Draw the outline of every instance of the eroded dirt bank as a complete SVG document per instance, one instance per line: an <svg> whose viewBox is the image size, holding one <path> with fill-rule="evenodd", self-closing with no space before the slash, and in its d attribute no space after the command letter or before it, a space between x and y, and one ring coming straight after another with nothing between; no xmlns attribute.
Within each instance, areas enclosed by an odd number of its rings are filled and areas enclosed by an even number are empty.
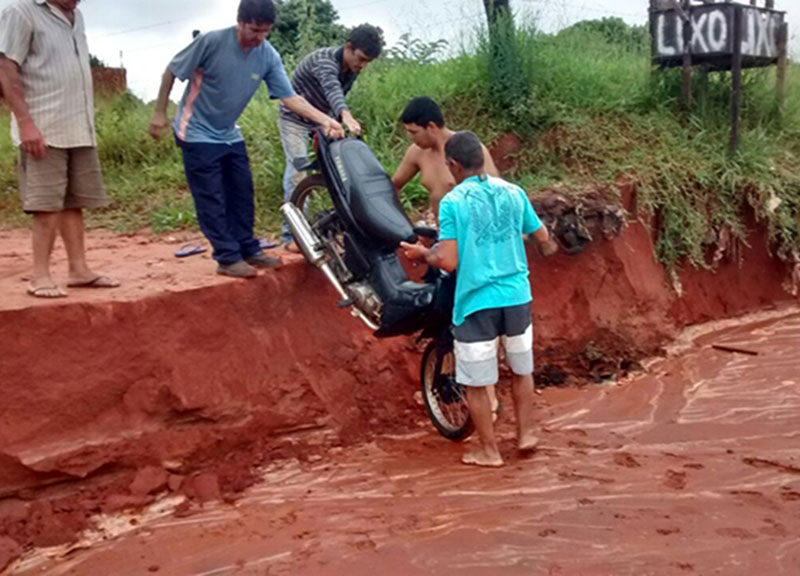
<svg viewBox="0 0 800 576"><path fill-rule="evenodd" d="M123 279L125 288L112 292L73 290L68 301L38 302L24 295L22 279L27 268L28 240L25 232L1 232L0 265L0 378L3 400L0 429L0 532L0 563L32 545L47 546L71 540L94 513L143 506L167 489L198 501L226 498L256 481L252 467L285 458L327 455L332 447L362 443L387 432L403 433L417 427L422 411L415 401L418 355L413 343L403 339L377 343L362 326L334 305L335 299L320 274L296 260L281 270L246 283L215 278L211 261L202 256L181 262L171 257L176 245L139 237L121 238L102 233L90 235L91 257L102 269ZM740 261L723 262L717 273L685 271L682 297L677 297L653 257L650 236L641 224L631 224L618 239L599 240L577 256L562 254L545 262L533 253L536 344L542 379L557 384L575 370L599 377L655 349L689 323L747 312L785 298L786 267L768 256L764 237L755 231ZM315 430L323 435L312 443L298 432Z"/></svg>
<svg viewBox="0 0 800 576"><path fill-rule="evenodd" d="M176 518L170 511L176 503L166 500L143 515L107 517L77 545L33 552L16 564L13 574L92 575L97 574L244 575L501 574L538 576L755 575L794 576L800 563L800 466L797 423L800 416L800 314L796 312L704 335L678 356L650 364L648 373L616 386L546 389L536 405L542 429L540 450L523 460L514 451L513 430L508 418L501 419L502 448L508 466L499 470L479 470L458 465L458 447L428 431L380 438L345 450L333 449L313 461L283 460L263 467L258 483L233 504L212 504L192 516ZM713 349L713 344L746 350L752 354L734 354Z"/></svg>

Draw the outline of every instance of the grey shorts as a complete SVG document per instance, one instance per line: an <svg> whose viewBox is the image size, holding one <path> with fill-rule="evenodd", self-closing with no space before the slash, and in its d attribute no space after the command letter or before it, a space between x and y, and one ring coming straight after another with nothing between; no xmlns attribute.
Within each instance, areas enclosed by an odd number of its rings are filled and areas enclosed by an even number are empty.
<svg viewBox="0 0 800 576"><path fill-rule="evenodd" d="M56 212L72 209L97 208L106 206L108 201L103 184L98 154L96 147L60 148L48 147L46 157L36 160L21 150L18 165L19 184L23 210L27 212Z"/></svg>
<svg viewBox="0 0 800 576"><path fill-rule="evenodd" d="M516 375L532 374L534 366L532 345L533 339L531 312L531 303L518 306L483 310L470 314L462 324L453 328L455 342L456 374L456 381L464 386L484 387L497 383L499 377L498 364L498 347L501 342L505 350L507 364Z"/></svg>

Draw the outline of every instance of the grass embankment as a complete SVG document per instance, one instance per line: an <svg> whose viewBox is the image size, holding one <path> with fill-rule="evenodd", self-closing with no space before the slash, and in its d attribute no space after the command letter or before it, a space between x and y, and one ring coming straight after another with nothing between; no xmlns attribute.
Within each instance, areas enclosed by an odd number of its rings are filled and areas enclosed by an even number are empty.
<svg viewBox="0 0 800 576"><path fill-rule="evenodd" d="M357 83L350 98L351 108L367 129L367 140L389 172L396 167L407 144L397 118L410 97L427 93L442 104L451 127L472 129L488 142L511 130L524 141L511 177L532 192L551 186L578 194L584 189L612 187L621 176L638 182L639 206L645 216L658 213L661 228L656 252L668 266L685 259L702 265L705 245L726 226L736 235L743 233L743 216L749 206L767 223L780 255L788 260L800 247L800 165L800 69L793 65L789 71L786 106L779 115L774 96L774 69L746 72L741 151L733 158L727 153L730 85L726 74L696 72L694 114L681 112L679 75L674 71L653 74L649 61L649 46L641 40L610 41L601 32L578 28L554 36L523 29L516 35L521 52L520 69L530 89L515 107L501 109L490 96L487 50L477 48L441 62L396 58L375 62ZM90 215L88 223L127 233L149 227L158 232L196 227L191 198L186 190L179 151L170 139L155 144L146 133L152 109L131 96L98 103L97 120L100 153L112 207ZM282 199L281 178L284 162L276 125L276 107L262 89L240 120L248 145L256 183L259 232L274 232L279 228L278 207ZM0 226L17 226L27 221L18 208L13 150L7 136L7 119L0 120ZM402 194L408 207L423 205L427 196L417 179Z"/></svg>

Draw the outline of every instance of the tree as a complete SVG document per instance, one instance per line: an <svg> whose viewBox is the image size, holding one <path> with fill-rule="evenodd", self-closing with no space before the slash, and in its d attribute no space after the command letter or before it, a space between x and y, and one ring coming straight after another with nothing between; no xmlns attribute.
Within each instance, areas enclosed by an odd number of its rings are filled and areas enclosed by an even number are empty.
<svg viewBox="0 0 800 576"><path fill-rule="evenodd" d="M517 41L513 15L510 7L509 0L483 0L487 18L489 35L489 74L490 90L496 103L503 109L511 109L517 107L528 99L528 89Z"/></svg>
<svg viewBox="0 0 800 576"><path fill-rule="evenodd" d="M337 22L339 17L337 12L329 0L277 0L277 20L269 40L282 56L298 60L308 53L319 47L341 44L347 39L347 29Z"/></svg>
<svg viewBox="0 0 800 576"><path fill-rule="evenodd" d="M483 0L489 26L490 33L501 18L511 16L509 0Z"/></svg>
<svg viewBox="0 0 800 576"><path fill-rule="evenodd" d="M649 50L650 33L646 26L631 26L619 17L606 17L598 20L585 20L577 23L559 32L559 36L579 35L587 32L602 37L607 43L635 50Z"/></svg>
<svg viewBox="0 0 800 576"><path fill-rule="evenodd" d="M443 39L429 42L425 42L417 38L412 37L408 32L401 35L396 45L385 52L385 59L390 61L413 62L426 64L434 62L448 47L448 42Z"/></svg>
<svg viewBox="0 0 800 576"><path fill-rule="evenodd" d="M92 68L99 67L107 67L106 63L99 58L94 55L90 54L90 65Z"/></svg>

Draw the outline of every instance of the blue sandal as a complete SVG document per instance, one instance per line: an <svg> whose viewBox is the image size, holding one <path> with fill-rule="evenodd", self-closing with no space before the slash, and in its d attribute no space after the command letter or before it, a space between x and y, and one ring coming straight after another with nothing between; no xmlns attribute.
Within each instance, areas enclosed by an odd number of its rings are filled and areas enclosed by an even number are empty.
<svg viewBox="0 0 800 576"><path fill-rule="evenodd" d="M179 258L183 258L194 255L206 252L207 248L198 243L186 243L179 248L175 253L175 257Z"/></svg>

